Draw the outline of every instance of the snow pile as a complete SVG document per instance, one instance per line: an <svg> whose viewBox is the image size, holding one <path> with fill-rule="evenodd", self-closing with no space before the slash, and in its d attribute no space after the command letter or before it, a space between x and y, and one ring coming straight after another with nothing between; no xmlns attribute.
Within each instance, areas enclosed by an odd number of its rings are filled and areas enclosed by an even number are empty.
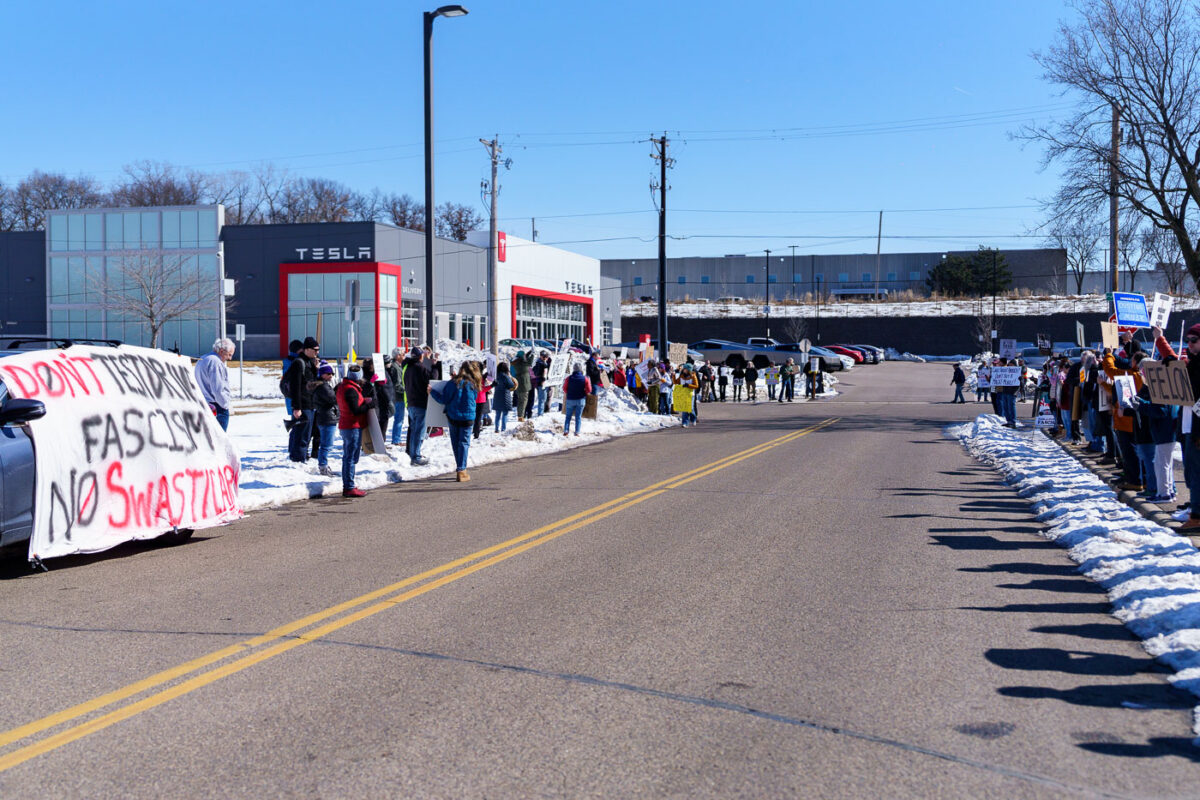
<svg viewBox="0 0 1200 800"><path fill-rule="evenodd" d="M903 361L923 363L928 359L924 357L912 354L907 352L901 353L894 348L885 348L886 360L893 361Z"/></svg>
<svg viewBox="0 0 1200 800"><path fill-rule="evenodd" d="M1176 671L1168 680L1177 687L1200 695L1200 555L1190 540L1148 520L1118 500L1113 491L1041 432L1020 432L1002 427L1002 419L984 414L969 424L947 428L947 434L958 438L972 455L999 470L1021 495L1031 501L1038 520L1047 526L1041 535L1065 547L1081 572L1104 587L1113 606L1112 614L1141 639L1146 652ZM1200 735L1200 707L1194 715L1194 732Z"/></svg>

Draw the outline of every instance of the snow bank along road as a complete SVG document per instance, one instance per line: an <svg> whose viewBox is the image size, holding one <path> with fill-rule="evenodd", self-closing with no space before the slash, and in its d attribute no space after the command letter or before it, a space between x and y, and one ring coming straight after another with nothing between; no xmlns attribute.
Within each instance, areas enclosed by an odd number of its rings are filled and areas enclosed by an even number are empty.
<svg viewBox="0 0 1200 800"><path fill-rule="evenodd" d="M0 582L4 658L0 689L0 795L8 796L607 796L770 797L1163 796L1187 794L1194 782L1190 695L1171 687L1161 669L1112 615L1106 597L1042 531L1029 502L942 432L948 422L967 422L976 408L949 405L949 366L886 363L845 374L837 399L806 404L704 405L698 428L662 430L556 454L473 469L467 486L442 478L381 487L359 502L328 499L267 509L175 548L131 547Z"/></svg>

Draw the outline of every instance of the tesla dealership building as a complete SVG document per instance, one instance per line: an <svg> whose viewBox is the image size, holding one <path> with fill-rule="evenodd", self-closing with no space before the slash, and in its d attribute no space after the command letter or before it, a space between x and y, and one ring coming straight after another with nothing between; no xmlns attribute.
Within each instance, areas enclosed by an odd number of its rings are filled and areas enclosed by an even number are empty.
<svg viewBox="0 0 1200 800"><path fill-rule="evenodd" d="M386 352L430 340L425 325L424 233L373 222L225 225L223 207L217 206L59 210L47 212L46 232L0 233L0 309L4 335L35 334L74 338L111 338L134 344L149 344L149 329L144 318L119 296L133 299L146 292L144 276L156 272L179 276L179 283L197 296L186 314L163 325L158 345L194 356L207 352L215 338L245 326L244 358L269 360L287 352L288 341L317 335L328 358L348 352L352 329L357 352ZM610 344L620 336L620 291L615 280L602 282L599 260L500 233L497 251L497 338L572 338ZM488 347L487 232L473 232L465 242L435 238L435 336L483 347ZM346 321L347 282L357 281L357 321Z"/></svg>

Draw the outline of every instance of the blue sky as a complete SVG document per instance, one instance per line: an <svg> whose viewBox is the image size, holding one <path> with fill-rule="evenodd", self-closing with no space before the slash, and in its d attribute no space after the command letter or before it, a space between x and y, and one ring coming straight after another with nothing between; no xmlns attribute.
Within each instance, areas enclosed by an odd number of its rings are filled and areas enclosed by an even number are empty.
<svg viewBox="0 0 1200 800"><path fill-rule="evenodd" d="M482 207L478 186L490 168L480 139L498 135L513 168L501 174L500 227L526 239L534 216L541 241L602 258L644 258L656 255L657 220L648 185L657 172L648 138L667 134L676 163L668 179L668 256L698 256L771 251L788 254L874 252L878 209L884 209L884 253L1042 244L1024 236L1041 220L1035 201L1052 193L1058 176L1039 170L1041 152L1009 138L1024 121L1050 119L1067 108L1030 56L1049 46L1070 9L1055 0L1012 0L1006 3L782 2L507 2L472 0L468 16L435 23L436 198ZM421 12L436 7L408 2L61 2L8 5L0 62L6 76L0 181L14 182L35 168L114 179L126 163L148 158L207 170L248 169L268 159L297 173L423 197Z"/></svg>

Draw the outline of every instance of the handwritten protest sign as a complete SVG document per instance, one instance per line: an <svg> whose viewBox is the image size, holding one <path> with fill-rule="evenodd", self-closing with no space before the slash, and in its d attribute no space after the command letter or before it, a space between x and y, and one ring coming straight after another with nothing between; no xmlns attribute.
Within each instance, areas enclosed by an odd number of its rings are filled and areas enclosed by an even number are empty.
<svg viewBox="0 0 1200 800"><path fill-rule="evenodd" d="M999 339L999 357L1006 359L1017 358L1017 348L1015 339Z"/></svg>
<svg viewBox="0 0 1200 800"><path fill-rule="evenodd" d="M685 363L687 358L687 343L670 343L668 349L668 357L671 363L676 365Z"/></svg>
<svg viewBox="0 0 1200 800"><path fill-rule="evenodd" d="M1167 365L1148 360L1143 360L1140 367L1152 401L1156 404L1178 406L1190 406L1195 402L1186 366L1183 362L1175 361Z"/></svg>
<svg viewBox="0 0 1200 800"><path fill-rule="evenodd" d="M1161 329L1165 329L1172 309L1173 299L1170 295L1156 292L1154 298L1150 315L1150 325Z"/></svg>
<svg viewBox="0 0 1200 800"><path fill-rule="evenodd" d="M546 378L547 383L552 386L559 386L566 377L569 368L570 360L570 353L559 353L552 357L547 373Z"/></svg>
<svg viewBox="0 0 1200 800"><path fill-rule="evenodd" d="M1114 322L1100 322L1102 337L1102 346L1114 350L1119 347L1118 325Z"/></svg>
<svg viewBox="0 0 1200 800"><path fill-rule="evenodd" d="M1044 355L1050 355L1052 351L1051 337L1047 334L1040 333L1036 335L1039 352Z"/></svg>
<svg viewBox="0 0 1200 800"><path fill-rule="evenodd" d="M1008 386L1019 386L1021 367L992 367L990 380L993 387Z"/></svg>
<svg viewBox="0 0 1200 800"><path fill-rule="evenodd" d="M75 346L62 350L21 353L0 360L0 376L12 396L44 402L47 415L28 424L35 456L34 522L28 555L41 558L102 551L132 539L150 539L176 528L206 528L239 518L238 480L240 469L237 453L202 396L188 358L149 348Z"/></svg>

